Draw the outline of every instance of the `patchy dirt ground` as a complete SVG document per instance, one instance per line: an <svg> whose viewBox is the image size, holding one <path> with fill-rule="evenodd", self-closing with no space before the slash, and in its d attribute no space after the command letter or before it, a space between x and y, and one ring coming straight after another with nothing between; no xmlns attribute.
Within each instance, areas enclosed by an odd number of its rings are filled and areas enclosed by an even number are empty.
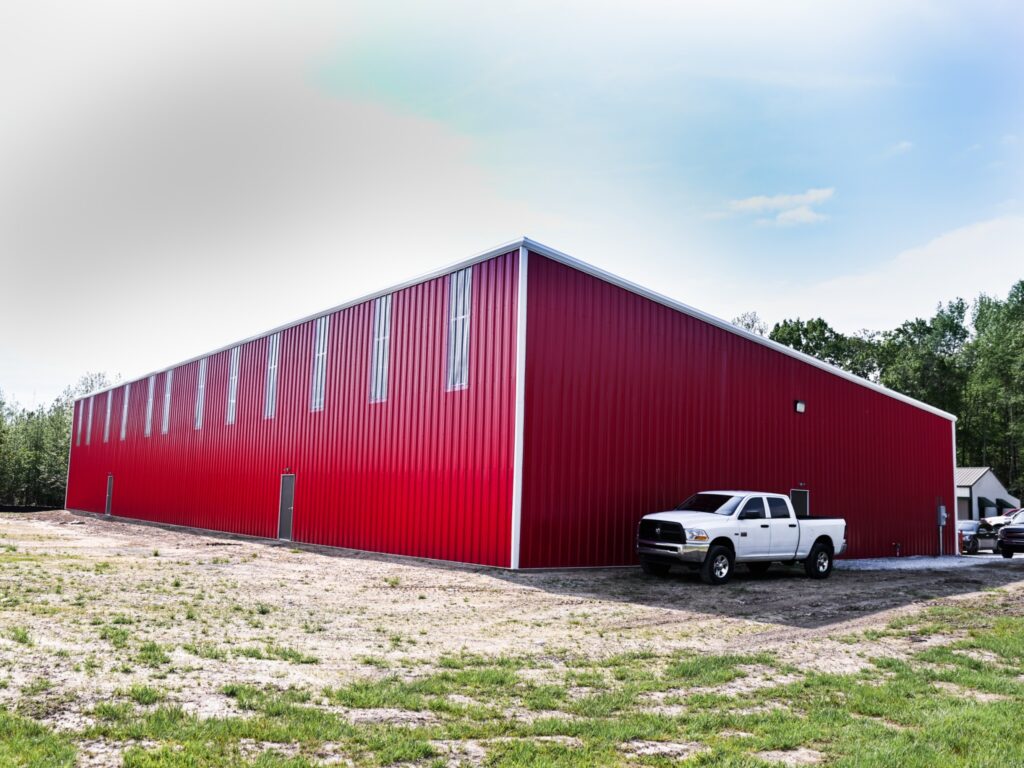
<svg viewBox="0 0 1024 768"><path fill-rule="evenodd" d="M515 573L195 533L62 512L0 515L0 704L64 733L85 734L98 722L97 707L147 687L159 693L130 695L143 707L172 703L202 718L237 716L243 708L224 688L234 685L317 691L365 679L435 669L440 659L452 655L527 656L548 662L521 674L539 684L564 680L567 659L602 660L633 653L772 654L772 664L739 664L737 674L723 685L695 686L691 692L733 696L791 684L809 673L854 675L870 667L872 658L899 659L962 639L966 631L891 632L887 629L937 604L971 604L999 589L1002 599L1024 611L1024 558L947 571L836 571L826 583L807 580L798 571L779 568L760 578L743 574L725 588L708 587L686 574L654 581L631 569ZM323 699L320 703L349 721L429 727L439 716L431 710L343 705ZM124 745L112 739L76 738L79 765L119 765ZM619 747L620 754L677 759L703 753L703 744L637 741ZM686 691L667 690L641 695L639 707L668 716L686 703ZM817 750L762 750L760 760L788 764L818 762ZM465 740L454 759L472 764L476 741ZM513 710L506 716L537 719L537 712ZM588 692L567 687L569 699ZM258 756L260 745L245 747Z"/></svg>

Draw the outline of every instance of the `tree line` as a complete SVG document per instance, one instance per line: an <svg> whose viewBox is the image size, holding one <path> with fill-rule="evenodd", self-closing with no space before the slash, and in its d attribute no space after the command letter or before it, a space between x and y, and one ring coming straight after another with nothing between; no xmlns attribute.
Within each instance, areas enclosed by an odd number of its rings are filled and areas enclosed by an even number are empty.
<svg viewBox="0 0 1024 768"><path fill-rule="evenodd" d="M823 319L786 319L769 329L755 313L747 313L733 320L736 324L843 369L956 415L957 457L958 466L990 466L1015 497L1024 493L1024 279L1015 284L1004 301L984 294L978 297L970 308L962 298L939 305L931 319L912 319L888 331L862 331L848 336L834 329Z"/></svg>
<svg viewBox="0 0 1024 768"><path fill-rule="evenodd" d="M67 388L49 404L32 409L26 408L7 400L0 389L0 504L24 506L63 507L64 501L73 414L73 404L76 397L108 385L108 378L103 374L87 374L75 386Z"/></svg>

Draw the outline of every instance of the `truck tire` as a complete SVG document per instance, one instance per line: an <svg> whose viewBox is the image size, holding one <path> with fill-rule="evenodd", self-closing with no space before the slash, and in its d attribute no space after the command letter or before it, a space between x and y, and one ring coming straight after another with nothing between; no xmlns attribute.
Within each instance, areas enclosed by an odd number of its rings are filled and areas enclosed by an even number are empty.
<svg viewBox="0 0 1024 768"><path fill-rule="evenodd" d="M703 581L711 585L719 585L727 583L732 575L735 563L734 553L729 547L722 545L714 545L709 550L701 566L700 574Z"/></svg>
<svg viewBox="0 0 1024 768"><path fill-rule="evenodd" d="M643 573L651 576L664 577L668 575L670 568L670 564L649 560L641 560L641 568Z"/></svg>
<svg viewBox="0 0 1024 768"><path fill-rule="evenodd" d="M768 562L751 562L747 563L747 567L751 574L758 576L762 576L766 574L769 569L771 564Z"/></svg>
<svg viewBox="0 0 1024 768"><path fill-rule="evenodd" d="M832 571L833 565L833 552L831 547L821 542L816 542L812 547L804 563L806 575L810 578L815 579L824 579L829 577Z"/></svg>
<svg viewBox="0 0 1024 768"><path fill-rule="evenodd" d="M977 540L973 539L967 546L965 549L965 553L970 555L974 555L978 554L979 550L979 544Z"/></svg>
<svg viewBox="0 0 1024 768"><path fill-rule="evenodd" d="M1001 547L1001 554L1003 558L1008 559L1012 559L1014 552Z"/></svg>

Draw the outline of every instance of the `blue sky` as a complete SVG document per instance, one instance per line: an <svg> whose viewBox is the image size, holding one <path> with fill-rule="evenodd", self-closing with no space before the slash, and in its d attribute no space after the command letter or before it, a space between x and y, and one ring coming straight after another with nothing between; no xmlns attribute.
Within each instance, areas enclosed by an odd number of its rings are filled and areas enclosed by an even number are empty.
<svg viewBox="0 0 1024 768"><path fill-rule="evenodd" d="M438 121L479 141L478 161L506 177L512 191L536 200L535 178L576 188L585 206L588 190L612 184L663 223L698 238L736 269L819 278L834 275L854 262L865 267L954 227L997 215L1020 194L1024 111L1024 15L1019 4L864 4L855 24L842 12L808 20L813 4L793 7L776 30L770 23L779 6L759 10L748 4L725 4L722 11L681 12L666 5L643 14L601 6L588 23L575 15L551 20L552 28L537 35L535 16L508 23L463 6L463 24L443 25L434 18L411 20L404 15L375 20L360 38L341 42L316 68L315 83L342 96L372 99ZM826 200L786 226L765 227L773 215L727 216L730 200L799 193L810 189L834 190Z"/></svg>
<svg viewBox="0 0 1024 768"><path fill-rule="evenodd" d="M723 317L754 309L770 320L821 315L843 330L890 327L958 295L1002 294L1024 274L1024 4L1007 2L525 3L499 10L481 3L289 3L98 2L88 7L46 2L8 9L0 30L0 85L11 116L0 131L0 265L10 285L45 285L51 301L42 315L33 291L16 291L0 308L0 324L18 331L0 337L0 388L26 403L45 401L86 369L135 376L423 272L524 234Z"/></svg>

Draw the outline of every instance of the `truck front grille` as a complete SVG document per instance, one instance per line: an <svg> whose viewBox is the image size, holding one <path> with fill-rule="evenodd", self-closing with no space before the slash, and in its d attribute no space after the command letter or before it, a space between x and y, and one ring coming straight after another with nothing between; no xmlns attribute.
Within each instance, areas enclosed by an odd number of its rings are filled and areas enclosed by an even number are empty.
<svg viewBox="0 0 1024 768"><path fill-rule="evenodd" d="M639 527L639 538L643 540L659 542L680 543L684 543L684 536L683 527L678 523L653 520L641 520Z"/></svg>

